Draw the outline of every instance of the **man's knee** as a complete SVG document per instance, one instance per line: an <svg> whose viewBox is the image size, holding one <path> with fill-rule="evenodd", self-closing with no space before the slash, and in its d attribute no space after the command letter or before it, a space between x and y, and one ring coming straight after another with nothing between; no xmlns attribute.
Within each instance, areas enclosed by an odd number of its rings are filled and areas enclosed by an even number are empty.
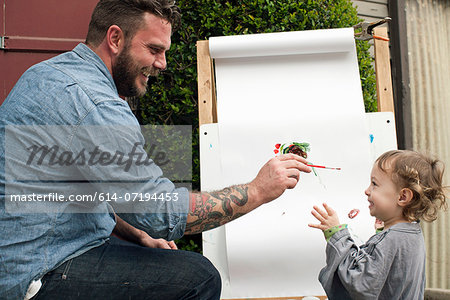
<svg viewBox="0 0 450 300"><path fill-rule="evenodd" d="M193 261L192 260L193 265L197 266L197 272L203 275L203 277L210 277L220 281L220 275L218 271L212 263L204 256L200 254L192 252L188 252L191 256Z"/></svg>
<svg viewBox="0 0 450 300"><path fill-rule="evenodd" d="M201 282L199 284L196 289L199 296L206 296L203 294L208 294L208 296L201 299L219 299L221 290L221 279L220 274L214 266L207 258L200 254L190 252L190 255L193 261L194 267L193 265L194 270L189 270L194 273L201 278Z"/></svg>
<svg viewBox="0 0 450 300"><path fill-rule="evenodd" d="M206 257L202 256L203 258L204 266L207 270L207 272L210 276L211 280L211 288L214 288L220 291L221 289L221 278L220 274L213 264L209 261Z"/></svg>

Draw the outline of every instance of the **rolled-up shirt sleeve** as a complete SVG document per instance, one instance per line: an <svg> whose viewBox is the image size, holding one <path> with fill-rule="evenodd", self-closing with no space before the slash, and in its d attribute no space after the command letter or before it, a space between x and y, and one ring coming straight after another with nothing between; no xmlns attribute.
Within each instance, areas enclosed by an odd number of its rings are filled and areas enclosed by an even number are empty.
<svg viewBox="0 0 450 300"><path fill-rule="evenodd" d="M155 213L151 212L133 213L117 213L120 217L137 228L145 231L151 236L155 238L163 238L167 240L175 240L181 238L184 234L187 220L189 193L187 189L183 188L173 189L173 193L178 193L180 203L176 205L168 205L166 208L167 212L161 212Z"/></svg>

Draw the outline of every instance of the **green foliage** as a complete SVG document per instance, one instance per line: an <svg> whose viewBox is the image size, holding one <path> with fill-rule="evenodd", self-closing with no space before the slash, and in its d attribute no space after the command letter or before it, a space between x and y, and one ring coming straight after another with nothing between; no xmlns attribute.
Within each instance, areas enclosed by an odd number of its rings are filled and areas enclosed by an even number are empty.
<svg viewBox="0 0 450 300"><path fill-rule="evenodd" d="M172 36L172 46L167 55L168 69L152 83L149 93L141 99L142 120L144 124L160 124L193 125L192 153L193 159L193 189L199 189L199 174L197 88L196 44L197 40L206 40L213 36L236 35L262 33L350 27L360 22L355 9L350 0L285 0L281 1L267 0L177 0L182 12L182 24L179 30ZM366 111L376 111L375 80L371 57L368 51L369 46L367 42L357 41L357 47L360 72Z"/></svg>
<svg viewBox="0 0 450 300"><path fill-rule="evenodd" d="M185 236L183 238L176 241L177 247L182 250L191 251L199 253L202 253L202 244L201 234L197 234L199 235Z"/></svg>
<svg viewBox="0 0 450 300"><path fill-rule="evenodd" d="M150 158L161 168L165 177L176 183L181 183L192 180L192 126L188 125L170 125L153 125L149 124L141 127L141 131L146 141L145 149Z"/></svg>
<svg viewBox="0 0 450 300"><path fill-rule="evenodd" d="M368 51L370 47L369 43L364 41L357 41L356 43L359 66L360 76L362 88L365 107L366 112L377 112L376 79L374 69L372 64L373 60Z"/></svg>

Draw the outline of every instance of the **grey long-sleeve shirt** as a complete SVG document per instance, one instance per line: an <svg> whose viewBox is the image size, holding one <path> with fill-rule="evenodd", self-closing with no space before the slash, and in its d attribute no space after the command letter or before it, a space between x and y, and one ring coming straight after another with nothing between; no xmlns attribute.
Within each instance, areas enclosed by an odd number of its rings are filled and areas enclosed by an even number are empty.
<svg viewBox="0 0 450 300"><path fill-rule="evenodd" d="M356 246L347 228L335 233L327 244L326 251L326 266L320 271L319 279L330 300L336 299L340 300L349 299L387 299L391 300L402 299L414 300L423 299L425 284L425 244L419 223L399 223L373 236L363 246Z"/></svg>

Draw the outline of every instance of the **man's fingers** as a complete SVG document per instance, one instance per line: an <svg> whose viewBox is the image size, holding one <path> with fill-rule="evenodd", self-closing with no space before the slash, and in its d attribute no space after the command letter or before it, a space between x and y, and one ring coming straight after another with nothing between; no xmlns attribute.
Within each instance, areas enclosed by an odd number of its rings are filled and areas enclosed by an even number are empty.
<svg viewBox="0 0 450 300"><path fill-rule="evenodd" d="M157 248L173 250L177 250L178 249L174 241L167 241L164 239L157 239Z"/></svg>
<svg viewBox="0 0 450 300"><path fill-rule="evenodd" d="M158 245L157 248L166 249L171 249L171 247L169 246L167 241L163 239L158 239L157 241Z"/></svg>
<svg viewBox="0 0 450 300"><path fill-rule="evenodd" d="M297 183L300 177L300 171L299 171L296 169L289 169L285 171L287 172L286 173L287 177L291 178L295 178L297 181Z"/></svg>
<svg viewBox="0 0 450 300"><path fill-rule="evenodd" d="M287 168L295 168L303 172L309 173L313 170L310 167L306 165L307 163L306 159L300 156L293 154L285 154L278 157L279 161L283 163L283 166Z"/></svg>
<svg viewBox="0 0 450 300"><path fill-rule="evenodd" d="M307 160L300 156L295 154L289 153L287 154L283 154L279 156L278 155L278 159L281 161L290 160L296 160L305 164L307 163Z"/></svg>
<svg viewBox="0 0 450 300"><path fill-rule="evenodd" d="M286 188L288 189L292 189L296 187L294 186L296 186L298 182L298 178L294 177L288 177L286 180Z"/></svg>
<svg viewBox="0 0 450 300"><path fill-rule="evenodd" d="M170 249L174 250L178 250L178 249L174 241L169 241L168 244L170 248Z"/></svg>
<svg viewBox="0 0 450 300"><path fill-rule="evenodd" d="M310 167L303 163L295 160L287 160L281 162L281 166L285 168L286 169L294 169L307 173L311 172L312 169Z"/></svg>

